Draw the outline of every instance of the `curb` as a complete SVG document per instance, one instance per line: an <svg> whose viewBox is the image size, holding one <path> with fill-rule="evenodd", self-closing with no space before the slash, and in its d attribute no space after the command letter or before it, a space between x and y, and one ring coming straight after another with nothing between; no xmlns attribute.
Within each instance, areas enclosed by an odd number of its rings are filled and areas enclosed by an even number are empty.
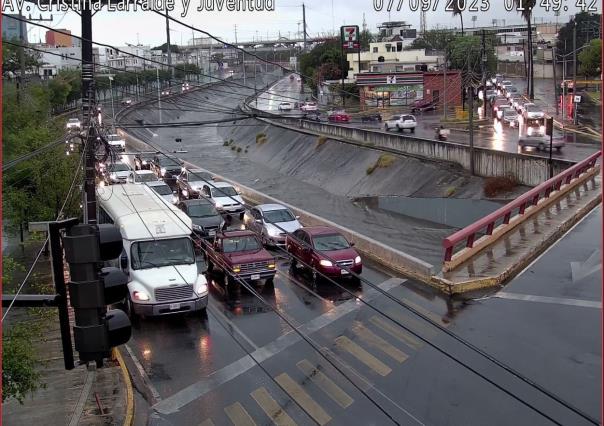
<svg viewBox="0 0 604 426"><path fill-rule="evenodd" d="M120 367L126 387L126 412L123 424L123 426L130 426L133 424L134 416L134 400L132 383L130 377L129 373L127 369L123 358L118 348L113 348L113 356L117 361Z"/></svg>

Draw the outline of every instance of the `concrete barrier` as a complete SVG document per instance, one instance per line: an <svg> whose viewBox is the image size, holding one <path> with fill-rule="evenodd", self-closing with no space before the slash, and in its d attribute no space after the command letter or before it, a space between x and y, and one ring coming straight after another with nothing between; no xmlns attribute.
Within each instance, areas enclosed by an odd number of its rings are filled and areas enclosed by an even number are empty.
<svg viewBox="0 0 604 426"><path fill-rule="evenodd" d="M308 226L329 226L339 230L349 241L353 241L357 250L364 256L387 267L392 270L418 279L429 283L435 272L433 265L424 261L343 226L258 191L212 171L204 169L221 180L230 183L240 188L243 198L254 203L276 203L286 206L299 216L302 223ZM145 142L129 134L125 133L126 140L129 146L138 150L154 151L156 149ZM186 167L205 169L198 165L184 161Z"/></svg>
<svg viewBox="0 0 604 426"><path fill-rule="evenodd" d="M469 145L415 137L397 133L387 133L371 130L361 129L311 121L297 118L260 118L262 121L291 130L316 135L326 135L336 140L346 143L362 144L370 147L386 149L400 154L433 160L450 162L459 165L469 171L471 152ZM532 155L521 154L474 147L474 168L476 175L484 177L503 176L512 176L521 184L529 186L535 186L549 179L549 165L548 158ZM553 164L554 174L558 174L575 163L571 161L554 159ZM259 114L261 111L253 110Z"/></svg>

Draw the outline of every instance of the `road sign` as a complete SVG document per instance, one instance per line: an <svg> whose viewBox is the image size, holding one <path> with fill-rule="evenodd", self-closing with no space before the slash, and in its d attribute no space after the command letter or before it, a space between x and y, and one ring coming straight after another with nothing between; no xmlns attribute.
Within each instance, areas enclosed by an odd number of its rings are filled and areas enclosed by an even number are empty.
<svg viewBox="0 0 604 426"><path fill-rule="evenodd" d="M574 103L581 103L582 97L578 95L576 96L574 96Z"/></svg>
<svg viewBox="0 0 604 426"><path fill-rule="evenodd" d="M289 61L290 65L295 65L297 62L297 57L293 56L289 58Z"/></svg>
<svg viewBox="0 0 604 426"><path fill-rule="evenodd" d="M359 27L355 25L351 25L347 26L341 26L341 40L343 49L360 49L359 32Z"/></svg>

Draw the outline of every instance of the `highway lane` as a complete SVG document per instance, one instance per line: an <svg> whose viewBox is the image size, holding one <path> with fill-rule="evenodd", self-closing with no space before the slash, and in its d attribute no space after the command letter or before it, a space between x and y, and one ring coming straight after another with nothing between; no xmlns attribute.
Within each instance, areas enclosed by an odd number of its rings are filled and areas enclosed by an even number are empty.
<svg viewBox="0 0 604 426"><path fill-rule="evenodd" d="M523 151L518 144L520 129L502 125L498 120L494 120L483 128L475 131L474 138L474 146L515 153L536 155L546 157L550 156L548 151L543 152L530 148ZM298 110L287 112L279 111L278 107L281 102L294 102L293 98L302 101L308 97L299 93L301 83L287 78L283 78L270 87L268 91L262 94L262 98L258 100L257 108L290 117L302 117L303 113ZM566 159L572 161L582 160L600 149L600 144L592 138L573 133L565 133L556 129L553 137L565 139L566 145L561 152L553 151L552 158ZM442 114L436 110L415 114L418 124L414 135L405 130L404 134L429 139L435 139L435 132L434 128L439 126ZM337 123L339 125L384 132L384 124L380 122L363 122L357 117L353 117L351 123ZM448 141L468 145L469 141L469 131L452 129L450 137ZM384 114L384 119L396 112L392 111ZM324 111L321 119L326 120ZM547 96L543 93L543 97Z"/></svg>
<svg viewBox="0 0 604 426"><path fill-rule="evenodd" d="M272 419L286 425L289 418L298 424L326 423L335 424L388 424L388 418L372 400L401 424L550 424L520 402L457 364L410 332L415 333L475 367L498 383L567 424L583 424L565 410L493 367L427 322L386 297L363 285L359 297L386 314L375 311L356 299L330 301L344 298L330 285L308 291L303 288L305 277L289 273L287 261L280 262L274 294L267 295L270 302L281 304L285 313L301 324L299 329L324 350L337 369L308 344L292 333L276 314L266 311L252 295L243 293L234 308L225 302L220 292L212 290L210 311L207 319L191 316L159 319L141 323L131 342L135 356L145 359L144 369L162 399L152 407L150 424L268 424ZM487 328L475 336L472 324L481 321L481 315L475 316L460 329L458 325L472 310L472 305L444 298L412 280L396 281L370 267L364 273L378 273L369 279L405 304L412 303L436 323L451 330L461 331L474 338L494 338ZM542 365L540 352L530 358L516 355L513 350L502 354L503 361L516 363L522 373L541 378L551 373ZM226 155L219 163L221 172L231 174L241 167L240 161ZM199 154L187 153L185 158L201 166L208 165L207 145L201 145ZM505 343L512 347L523 336L522 327L516 327L515 332ZM564 370L560 367L558 377L552 379L556 387L565 386ZM165 130L162 146L168 149L174 147ZM262 363L263 371L246 354L246 350ZM188 149L192 149L199 137L192 134ZM389 321L387 315L401 323L407 330Z"/></svg>

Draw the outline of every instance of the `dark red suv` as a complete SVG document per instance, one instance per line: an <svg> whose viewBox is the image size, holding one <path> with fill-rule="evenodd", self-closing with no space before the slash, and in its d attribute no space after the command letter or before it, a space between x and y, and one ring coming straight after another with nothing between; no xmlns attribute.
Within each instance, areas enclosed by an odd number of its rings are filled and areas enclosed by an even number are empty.
<svg viewBox="0 0 604 426"><path fill-rule="evenodd" d="M348 277L352 275L341 266L344 266L358 275L362 272L362 259L351 243L335 229L323 226L301 228L286 237L286 249L292 256L292 267L296 268L297 264L309 265L315 282L323 275L332 278Z"/></svg>

